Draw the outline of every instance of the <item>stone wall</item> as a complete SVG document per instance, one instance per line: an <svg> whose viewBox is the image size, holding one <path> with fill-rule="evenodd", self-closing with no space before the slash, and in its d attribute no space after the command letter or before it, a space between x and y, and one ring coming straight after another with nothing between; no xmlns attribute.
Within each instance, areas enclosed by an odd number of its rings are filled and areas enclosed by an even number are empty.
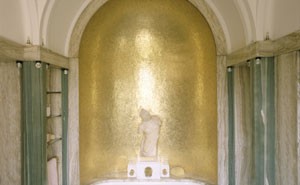
<svg viewBox="0 0 300 185"><path fill-rule="evenodd" d="M16 63L10 60L3 60L3 58L0 62L0 115L0 168L0 184L7 185L21 185L21 97L20 76L20 72L16 65Z"/></svg>
<svg viewBox="0 0 300 185"><path fill-rule="evenodd" d="M277 57L277 63L276 61L277 69L276 79L277 83L277 94L276 98L277 102L277 109L276 116L277 120L276 125L276 183L278 185L286 184L293 185L298 185L298 172L297 168L298 164L298 154L297 150L298 146L297 115L298 106L297 99L299 99L298 89L299 87L299 74L297 56L297 52L289 52L291 53L284 54Z"/></svg>

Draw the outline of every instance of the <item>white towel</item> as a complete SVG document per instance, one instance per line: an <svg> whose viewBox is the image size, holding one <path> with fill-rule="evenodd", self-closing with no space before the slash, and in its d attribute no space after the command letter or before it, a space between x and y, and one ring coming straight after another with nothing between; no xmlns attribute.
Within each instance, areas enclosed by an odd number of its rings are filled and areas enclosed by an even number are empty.
<svg viewBox="0 0 300 185"><path fill-rule="evenodd" d="M58 173L57 162L57 158L53 158L49 160L48 159L47 165L48 181L48 185L58 185Z"/></svg>

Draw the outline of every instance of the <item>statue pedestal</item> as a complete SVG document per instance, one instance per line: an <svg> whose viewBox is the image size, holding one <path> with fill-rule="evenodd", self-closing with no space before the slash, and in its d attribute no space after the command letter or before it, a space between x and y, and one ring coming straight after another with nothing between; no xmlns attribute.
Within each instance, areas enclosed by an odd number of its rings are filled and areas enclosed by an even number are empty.
<svg viewBox="0 0 300 185"><path fill-rule="evenodd" d="M167 160L163 160L155 158L140 158L133 160L129 161L128 165L127 174L129 178L146 179L154 179L167 178L170 176L169 169L169 164Z"/></svg>

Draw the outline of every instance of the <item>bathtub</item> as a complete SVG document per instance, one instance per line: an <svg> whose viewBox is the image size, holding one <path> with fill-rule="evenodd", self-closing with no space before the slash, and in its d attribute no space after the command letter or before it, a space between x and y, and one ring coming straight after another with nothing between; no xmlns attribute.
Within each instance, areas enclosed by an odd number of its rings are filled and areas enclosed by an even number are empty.
<svg viewBox="0 0 300 185"><path fill-rule="evenodd" d="M203 182L198 181L194 180L178 179L171 179L153 180L142 180L128 179L125 179L121 180L103 180L95 182L89 185L210 185Z"/></svg>

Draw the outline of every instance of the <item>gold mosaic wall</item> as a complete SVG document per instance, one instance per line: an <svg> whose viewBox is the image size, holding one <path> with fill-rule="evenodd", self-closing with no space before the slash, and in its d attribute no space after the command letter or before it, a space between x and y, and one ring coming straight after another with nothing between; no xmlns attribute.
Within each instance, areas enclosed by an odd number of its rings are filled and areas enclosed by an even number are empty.
<svg viewBox="0 0 300 185"><path fill-rule="evenodd" d="M120 178L126 174L127 160L136 157L139 152L141 137L138 133L138 126L140 122L139 111L142 107L161 117L162 123L159 141L159 152L160 156L168 157L171 167L181 166L185 171L185 177L202 179L217 184L217 114L216 91L216 51L212 33L205 19L194 6L185 0L110 0L100 8L90 21L85 30L82 39L79 58L80 92L80 164L81 184L85 184L97 178Z"/></svg>

